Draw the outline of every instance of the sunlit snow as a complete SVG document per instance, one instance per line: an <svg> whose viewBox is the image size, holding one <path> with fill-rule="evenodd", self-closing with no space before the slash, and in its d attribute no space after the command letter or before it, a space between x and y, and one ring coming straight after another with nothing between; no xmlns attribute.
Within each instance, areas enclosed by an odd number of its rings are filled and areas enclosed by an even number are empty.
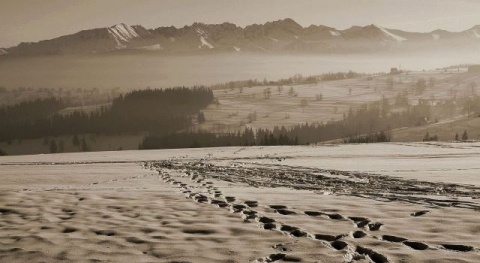
<svg viewBox="0 0 480 263"><path fill-rule="evenodd" d="M198 28L196 30L200 37L201 45L198 47L200 48L204 46L205 46L211 49L212 48L214 48L214 46L209 42L205 39L209 36L204 32L204 31Z"/></svg>
<svg viewBox="0 0 480 263"><path fill-rule="evenodd" d="M382 27L378 27L380 30L388 36L395 40L401 42L401 41L405 41L408 40L404 38L394 34L390 32L384 28Z"/></svg>
<svg viewBox="0 0 480 263"><path fill-rule="evenodd" d="M131 26L128 26L124 24L119 24L108 28L108 32L112 35L116 42L118 48L124 48L125 46L123 43L128 41L133 38L139 37L139 36Z"/></svg>

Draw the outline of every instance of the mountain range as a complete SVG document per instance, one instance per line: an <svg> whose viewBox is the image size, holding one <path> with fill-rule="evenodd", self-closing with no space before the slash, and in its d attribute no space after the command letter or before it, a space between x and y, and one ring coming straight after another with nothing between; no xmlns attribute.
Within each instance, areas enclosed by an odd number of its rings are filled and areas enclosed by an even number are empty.
<svg viewBox="0 0 480 263"><path fill-rule="evenodd" d="M161 52L166 53L215 52L265 52L298 53L338 54L349 53L361 53L402 51L406 52L439 49L437 50L480 50L480 24L462 32L451 32L439 29L431 32L424 33L410 32L394 29L390 29L375 25L361 26L356 26L343 30L321 25L312 25L308 27L303 27L291 19L287 19L261 24L254 24L242 28L231 23L213 24L195 23L191 25L178 28L172 26L153 29L147 29L139 25L130 26L125 24L118 24L110 27L85 30L76 33L38 42L23 42L16 46L8 48L0 48L0 57L25 56L85 54L96 54L118 52Z"/></svg>

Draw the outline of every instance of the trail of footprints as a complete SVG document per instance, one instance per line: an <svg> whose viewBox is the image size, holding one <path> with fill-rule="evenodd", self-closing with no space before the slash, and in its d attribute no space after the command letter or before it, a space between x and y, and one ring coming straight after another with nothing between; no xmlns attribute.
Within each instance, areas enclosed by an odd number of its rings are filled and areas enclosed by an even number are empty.
<svg viewBox="0 0 480 263"><path fill-rule="evenodd" d="M198 187L176 180L166 172L163 171L151 164L151 170L157 169L161 179L165 182L177 186L184 195L196 202L201 203L207 203L218 207L227 209L232 213L238 213L247 222L256 221L259 227L265 230L275 230L296 238L310 238L321 241L325 245L336 250L346 250L345 260L351 261L362 260L367 257L376 263L381 263L390 262L387 257L371 249L358 245L352 245L343 240L344 237L350 237L354 239L365 238L365 237L376 238L382 241L402 244L415 250L427 250L444 249L459 252L466 252L479 250L471 246L452 244L443 244L439 247L434 247L422 242L414 241L401 237L390 235L372 236L363 231L377 231L381 229L384 223L379 222L374 222L365 217L350 216L346 216L336 213L331 213L320 211L303 211L303 214L310 217L319 217L334 220L351 221L358 230L345 234L333 235L309 233L305 230L295 226L284 224L272 218L262 215L253 209L259 205L257 201L251 200L245 200L241 201L232 196L224 196L221 191L197 172L185 172L185 177L190 177L191 181L199 185ZM284 205L267 205L276 213L288 216L301 215ZM288 259L287 255L283 253L276 253L257 260L254 262L273 262L278 260L295 261L295 258ZM429 212L428 210L416 212L411 214L411 216L421 216Z"/></svg>

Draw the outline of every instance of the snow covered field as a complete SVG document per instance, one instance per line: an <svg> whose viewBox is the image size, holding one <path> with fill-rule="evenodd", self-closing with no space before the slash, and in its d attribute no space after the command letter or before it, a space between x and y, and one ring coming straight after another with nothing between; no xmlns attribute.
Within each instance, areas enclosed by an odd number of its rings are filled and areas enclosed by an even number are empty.
<svg viewBox="0 0 480 263"><path fill-rule="evenodd" d="M313 123L325 123L332 120L341 120L351 109L355 110L365 105L380 101L384 98L388 99L393 111L403 111L407 109L403 106L395 105L395 98L400 94L404 94L410 105L417 105L420 99L427 101L433 105L440 104L452 98L452 92L458 92L458 99L471 96L471 88L467 85L480 82L480 75L465 72L466 68L459 71L455 70L450 71L438 70L412 72L395 75L385 74L373 75L341 80L320 82L313 84L274 86L256 86L239 89L220 89L214 90L214 94L219 103L210 105L204 112L207 121L200 127L207 129L225 128L235 130L239 128L243 130L244 126L256 128L271 128L275 126L291 126L296 124ZM434 87L430 87L420 94L415 91L415 84L421 79L428 81L433 78ZM453 118L432 110L432 119L446 120ZM387 87L387 83L390 78L393 82L392 88ZM410 134L406 138L410 141L417 141L412 139L415 135ZM250 114L255 114L256 118L249 121ZM266 98L265 93L269 89L271 94ZM453 139L454 132L448 136ZM302 101L307 104L302 107ZM457 114L464 115L464 111Z"/></svg>
<svg viewBox="0 0 480 263"><path fill-rule="evenodd" d="M0 157L0 262L53 262L65 260L76 262L353 262L478 262L480 251L478 215L480 208L480 143L388 143L382 144L269 147L235 147L169 150L81 153Z"/></svg>

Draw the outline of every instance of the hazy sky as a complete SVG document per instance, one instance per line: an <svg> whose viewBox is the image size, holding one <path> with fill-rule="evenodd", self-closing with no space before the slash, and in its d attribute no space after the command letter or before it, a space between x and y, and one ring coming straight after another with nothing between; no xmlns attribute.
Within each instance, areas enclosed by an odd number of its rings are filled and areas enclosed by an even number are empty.
<svg viewBox="0 0 480 263"><path fill-rule="evenodd" d="M214 23L229 22L242 26L254 23L261 23L290 17L302 25L320 24L344 29L354 25L378 24L386 27L423 32L440 28L452 31L461 31L480 23L480 0L285 0L0 0L0 47L9 47L24 41L39 41L77 32L84 29L110 26L118 23L139 24L149 28L173 25L179 27L196 22Z"/></svg>

